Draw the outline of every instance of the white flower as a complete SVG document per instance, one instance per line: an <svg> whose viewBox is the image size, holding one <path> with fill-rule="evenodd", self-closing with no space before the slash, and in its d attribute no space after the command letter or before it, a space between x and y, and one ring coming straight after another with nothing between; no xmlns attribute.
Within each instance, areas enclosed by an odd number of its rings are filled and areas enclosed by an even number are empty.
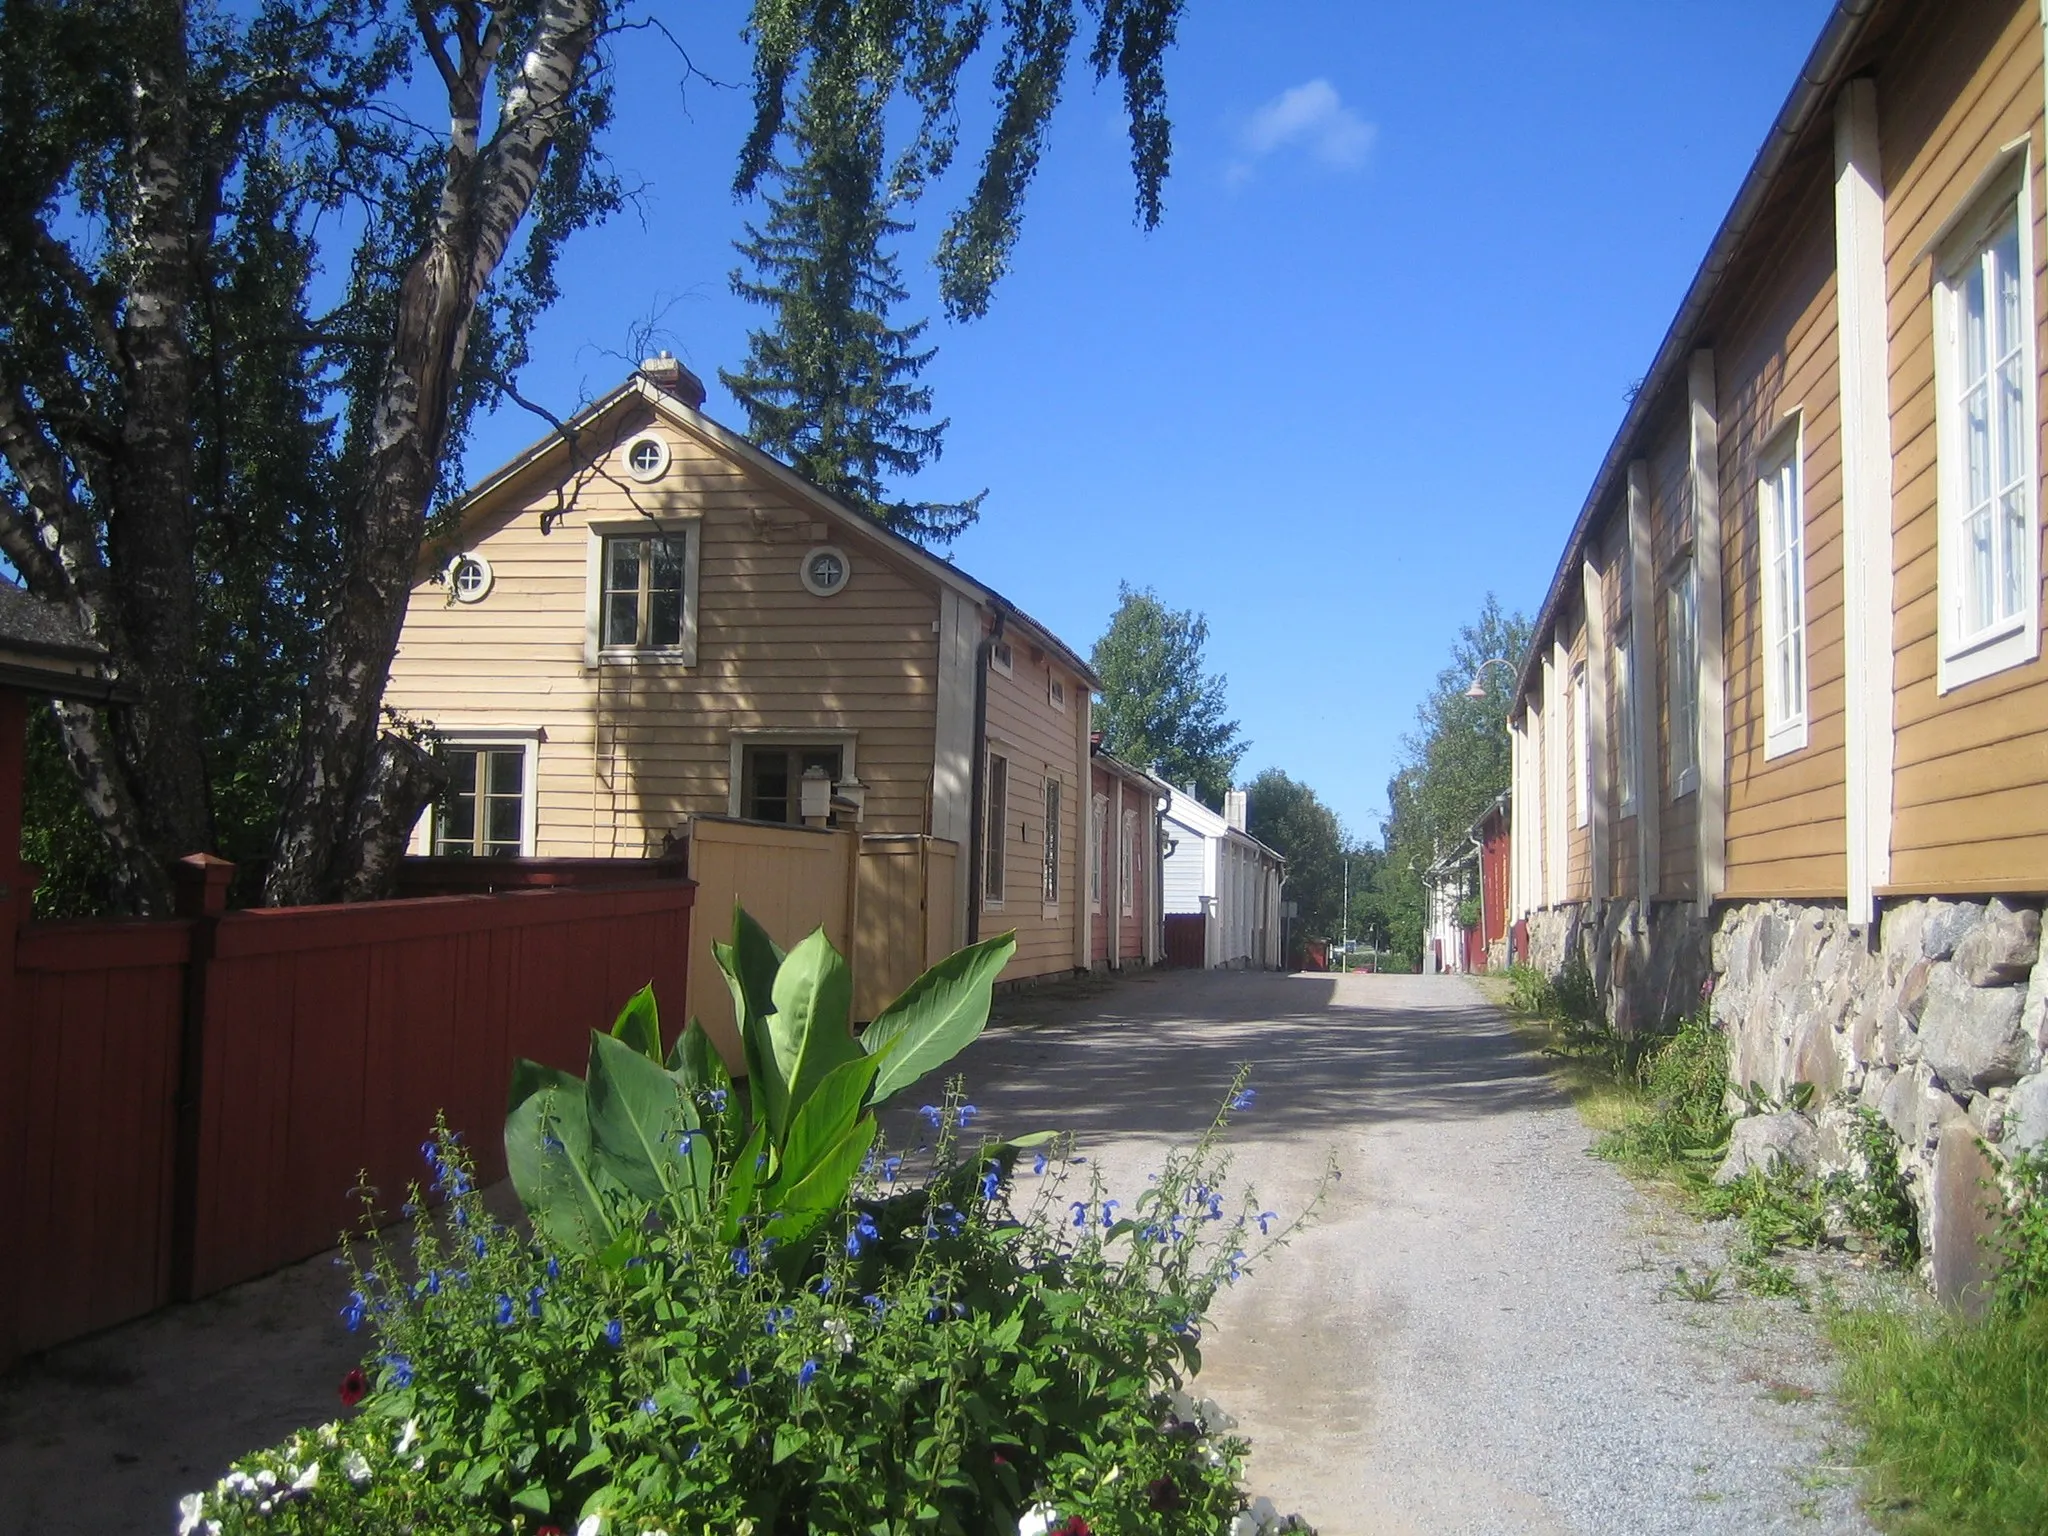
<svg viewBox="0 0 2048 1536"><path fill-rule="evenodd" d="M292 1492L307 1493L317 1486L321 1465L316 1461L309 1465L292 1480L291 1487Z"/></svg>
<svg viewBox="0 0 2048 1536"><path fill-rule="evenodd" d="M274 1488L277 1483L276 1474L268 1468L258 1469L254 1477L255 1485L260 1489L267 1491Z"/></svg>
<svg viewBox="0 0 2048 1536"><path fill-rule="evenodd" d="M360 1450L352 1449L344 1457L341 1465L344 1476L356 1487L361 1487L367 1484L372 1474L371 1466Z"/></svg>
<svg viewBox="0 0 2048 1536"><path fill-rule="evenodd" d="M592 1514L584 1517L578 1525L574 1536L599 1536L603 1518L598 1514Z"/></svg>
<svg viewBox="0 0 2048 1536"><path fill-rule="evenodd" d="M1276 1507L1269 1497L1261 1496L1254 1499L1249 1511L1262 1531L1279 1523L1280 1517Z"/></svg>
<svg viewBox="0 0 2048 1536"><path fill-rule="evenodd" d="M404 1426L400 1438L396 1444L394 1453L402 1455L414 1445L419 1437L419 1420L415 1417L409 1417Z"/></svg>
<svg viewBox="0 0 2048 1536"><path fill-rule="evenodd" d="M177 1536L193 1536L200 1526L203 1518L204 1496L200 1493L191 1493L181 1497L177 1505L180 1518Z"/></svg>
<svg viewBox="0 0 2048 1536"><path fill-rule="evenodd" d="M1234 1517L1228 1529L1227 1536L1259 1536L1259 1523L1248 1509L1239 1513Z"/></svg>
<svg viewBox="0 0 2048 1536"><path fill-rule="evenodd" d="M223 1490L247 1498L255 1497L260 1490L260 1486L257 1481L244 1471L238 1469L230 1471L222 1480L221 1485Z"/></svg>
<svg viewBox="0 0 2048 1536"><path fill-rule="evenodd" d="M1057 1510L1050 1504L1040 1503L1032 1506L1020 1517L1018 1525L1018 1536L1047 1536L1059 1516Z"/></svg>
<svg viewBox="0 0 2048 1536"><path fill-rule="evenodd" d="M852 1352L855 1346L850 1327L844 1320L837 1317L829 1317L822 1323L823 1330L829 1339L835 1343L842 1355Z"/></svg>
<svg viewBox="0 0 2048 1536"><path fill-rule="evenodd" d="M1196 1406L1195 1411L1204 1430L1211 1434L1236 1428L1238 1421L1228 1413L1212 1398L1204 1398Z"/></svg>
<svg viewBox="0 0 2048 1536"><path fill-rule="evenodd" d="M339 1438L339 1427L337 1422L330 1422L319 1426L317 1433L322 1444L329 1447L337 1446Z"/></svg>

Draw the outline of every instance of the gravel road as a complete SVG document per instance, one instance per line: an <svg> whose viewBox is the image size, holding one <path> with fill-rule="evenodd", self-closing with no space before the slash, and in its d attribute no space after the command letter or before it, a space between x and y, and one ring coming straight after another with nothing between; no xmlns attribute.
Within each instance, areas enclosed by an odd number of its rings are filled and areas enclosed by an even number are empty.
<svg viewBox="0 0 2048 1536"><path fill-rule="evenodd" d="M1072 1125L1119 1191L1138 1188L1166 1145L1198 1133L1241 1060L1254 1063L1258 1098L1234 1128L1234 1176L1283 1214L1307 1200L1332 1149L1344 1171L1317 1225L1224 1299L1206 1345L1201 1388L1235 1413L1253 1444L1253 1489L1310 1518L1325 1536L1516 1532L1657 1533L1863 1532L1842 1432L1826 1401L1831 1373L1812 1318L1788 1304L1731 1295L1704 1305L1672 1292L1673 1265L1720 1265L1720 1240L1587 1154L1590 1133L1479 990L1456 977L1161 973L1111 988L1016 1000L965 1063L974 1096L997 1131Z"/></svg>

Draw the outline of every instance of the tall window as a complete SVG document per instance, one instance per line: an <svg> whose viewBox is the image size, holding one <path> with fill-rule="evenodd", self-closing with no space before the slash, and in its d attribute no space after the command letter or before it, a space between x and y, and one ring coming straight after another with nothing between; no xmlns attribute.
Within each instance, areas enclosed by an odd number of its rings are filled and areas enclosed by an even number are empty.
<svg viewBox="0 0 2048 1536"><path fill-rule="evenodd" d="M1589 711L1590 707L1588 677L1585 667L1583 663L1574 670L1572 685L1573 736L1576 825L1586 827L1590 821L1592 761Z"/></svg>
<svg viewBox="0 0 2048 1536"><path fill-rule="evenodd" d="M1612 685L1617 703L1618 722L1616 759L1618 799L1618 814L1623 817L1635 814L1637 809L1637 717L1633 683L1632 640L1628 615L1623 614L1620 626L1611 643Z"/></svg>
<svg viewBox="0 0 2048 1536"><path fill-rule="evenodd" d="M745 746L742 755L740 812L748 819L794 825L801 822L801 783L806 772L814 767L823 769L835 784L842 778L843 749L836 745L772 745Z"/></svg>
<svg viewBox="0 0 2048 1536"><path fill-rule="evenodd" d="M1008 759L991 751L987 759L984 793L983 853L983 896L985 905L1000 906L1005 896Z"/></svg>
<svg viewBox="0 0 2048 1536"><path fill-rule="evenodd" d="M610 537L603 540L602 646L608 650L665 650L682 645L687 535L668 536Z"/></svg>
<svg viewBox="0 0 2048 1536"><path fill-rule="evenodd" d="M1666 591L1666 633L1669 778L1671 798L1676 799L1698 788L1698 649L1697 571L1689 553L1674 571Z"/></svg>
<svg viewBox="0 0 2048 1536"><path fill-rule="evenodd" d="M1137 840L1138 812L1127 808L1123 813L1120 831L1119 864L1119 902L1121 915L1128 917L1134 914L1137 867Z"/></svg>
<svg viewBox="0 0 2048 1536"><path fill-rule="evenodd" d="M1044 816L1042 870L1042 902L1049 906L1058 904L1060 893L1061 785L1057 779L1047 778L1044 788Z"/></svg>
<svg viewBox="0 0 2048 1536"><path fill-rule="evenodd" d="M522 746L496 747L449 745L442 754L450 775L450 793L434 815L433 852L439 856L512 857L524 852L524 833L526 748Z"/></svg>
<svg viewBox="0 0 2048 1536"><path fill-rule="evenodd" d="M1759 464L1758 511L1763 587L1762 643L1765 672L1765 757L1771 758L1805 747L1807 738L1807 708L1803 490L1798 433L1795 428Z"/></svg>
<svg viewBox="0 0 2048 1536"><path fill-rule="evenodd" d="M1942 562L1942 688L1950 688L2038 655L2038 529L2034 479L2034 379L2031 274L2016 188L2008 183L1977 217L1962 228L1945 258L1936 299L1942 381L1938 391Z"/></svg>
<svg viewBox="0 0 2048 1536"><path fill-rule="evenodd" d="M1102 912L1105 875L1109 862L1108 831L1108 798L1102 795L1094 795L1091 804L1091 853L1089 877L1090 905L1091 912Z"/></svg>

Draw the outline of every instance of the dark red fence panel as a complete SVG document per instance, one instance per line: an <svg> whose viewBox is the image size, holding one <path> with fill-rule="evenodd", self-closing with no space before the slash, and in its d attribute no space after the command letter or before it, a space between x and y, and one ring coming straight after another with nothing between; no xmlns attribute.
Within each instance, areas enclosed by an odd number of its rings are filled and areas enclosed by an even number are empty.
<svg viewBox="0 0 2048 1536"><path fill-rule="evenodd" d="M400 894L407 897L494 893L538 889L611 887L630 882L683 879L687 874L687 842L674 853L661 858L631 859L588 857L408 857L400 861L397 883Z"/></svg>
<svg viewBox="0 0 2048 1536"><path fill-rule="evenodd" d="M1206 965L1205 915L1196 914L1169 914L1163 919L1165 963L1170 966L1200 969Z"/></svg>
<svg viewBox="0 0 2048 1536"><path fill-rule="evenodd" d="M667 1034L681 1028L693 885L671 879L622 889L573 889L230 914L220 920L207 977L191 1294L202 1295L325 1249L361 1218L356 1191L366 1179L382 1212L393 1215L424 1168L418 1151L440 1110L466 1136L486 1181L504 1173L500 1134L511 1061L521 1055L577 1070L586 1058L589 1030L607 1025L625 998L650 979L669 1004Z"/></svg>
<svg viewBox="0 0 2048 1536"><path fill-rule="evenodd" d="M0 1023L0 1080L7 1082L12 1146L0 1179L0 1221L9 1249L9 1328L0 1329L0 1360L12 1351L32 1351L145 1313L167 1302L171 1292L173 1178L180 1035L192 923L172 921L67 923L25 926L15 943L15 1005Z"/></svg>

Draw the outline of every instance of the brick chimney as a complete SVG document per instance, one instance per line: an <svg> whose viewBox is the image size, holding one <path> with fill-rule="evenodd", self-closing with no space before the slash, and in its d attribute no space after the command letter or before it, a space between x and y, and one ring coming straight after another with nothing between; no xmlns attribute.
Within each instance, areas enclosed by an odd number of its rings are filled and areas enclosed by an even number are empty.
<svg viewBox="0 0 2048 1536"><path fill-rule="evenodd" d="M643 361L639 371L648 381L693 409L701 408L706 396L705 387L697 376L665 349L656 356Z"/></svg>

